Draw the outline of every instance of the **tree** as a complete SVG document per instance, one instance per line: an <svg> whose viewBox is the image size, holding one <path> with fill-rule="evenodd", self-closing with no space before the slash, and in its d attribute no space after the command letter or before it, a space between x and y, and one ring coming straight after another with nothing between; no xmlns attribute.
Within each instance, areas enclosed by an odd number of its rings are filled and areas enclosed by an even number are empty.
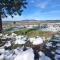
<svg viewBox="0 0 60 60"><path fill-rule="evenodd" d="M2 16L7 17L9 14L12 18L14 13L16 15L19 14L20 16L23 10L23 8L26 8L26 4L27 4L26 0L0 0L0 32L2 32L2 18L1 20Z"/></svg>
<svg viewBox="0 0 60 60"><path fill-rule="evenodd" d="M13 23L14 27L16 25L16 21L14 21Z"/></svg>

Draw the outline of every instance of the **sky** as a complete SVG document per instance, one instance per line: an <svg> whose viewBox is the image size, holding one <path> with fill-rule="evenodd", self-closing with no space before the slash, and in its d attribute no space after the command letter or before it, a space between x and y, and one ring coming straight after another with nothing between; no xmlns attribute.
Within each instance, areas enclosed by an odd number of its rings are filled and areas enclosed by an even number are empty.
<svg viewBox="0 0 60 60"><path fill-rule="evenodd" d="M11 16L9 16L6 18L2 18L3 21L13 21L26 20L26 19L29 20L33 20L31 19L38 20L60 20L60 0L27 0L28 4L27 3L27 8L25 9L24 10L21 16L17 15L13 17L15 18L11 18Z"/></svg>

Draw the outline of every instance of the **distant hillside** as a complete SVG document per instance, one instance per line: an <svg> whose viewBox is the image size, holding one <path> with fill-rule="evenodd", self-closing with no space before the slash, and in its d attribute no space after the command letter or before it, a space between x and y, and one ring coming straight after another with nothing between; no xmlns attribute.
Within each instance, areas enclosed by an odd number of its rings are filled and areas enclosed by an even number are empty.
<svg viewBox="0 0 60 60"><path fill-rule="evenodd" d="M35 22L33 21L38 22L46 22L53 23L58 22L59 24L60 20L21 20L19 21L14 21L17 22ZM2 21L5 22L15 22L13 21Z"/></svg>
<svg viewBox="0 0 60 60"><path fill-rule="evenodd" d="M60 20L46 20L46 22L53 23L60 23Z"/></svg>
<svg viewBox="0 0 60 60"><path fill-rule="evenodd" d="M42 20L21 20L21 21L3 21L3 25L6 26L11 25L9 26L13 26L14 25L14 22L15 22L15 25L18 25L18 26L21 25L28 25L35 24L48 23L60 23L60 20L44 20L46 21Z"/></svg>

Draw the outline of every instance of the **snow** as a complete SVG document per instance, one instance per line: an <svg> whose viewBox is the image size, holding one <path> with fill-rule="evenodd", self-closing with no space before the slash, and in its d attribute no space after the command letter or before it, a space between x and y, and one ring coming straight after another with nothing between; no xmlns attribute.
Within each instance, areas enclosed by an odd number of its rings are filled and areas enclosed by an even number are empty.
<svg viewBox="0 0 60 60"><path fill-rule="evenodd" d="M7 38L9 37L8 34L5 34L4 37Z"/></svg>
<svg viewBox="0 0 60 60"><path fill-rule="evenodd" d="M16 39L15 44L25 44L25 41L17 40Z"/></svg>
<svg viewBox="0 0 60 60"><path fill-rule="evenodd" d="M38 59L40 60L52 60L47 56L43 56Z"/></svg>
<svg viewBox="0 0 60 60"><path fill-rule="evenodd" d="M11 46L11 42L9 41L7 41L7 44L6 42L4 46L6 47L10 47Z"/></svg>
<svg viewBox="0 0 60 60"><path fill-rule="evenodd" d="M5 50L5 52L3 54L8 56L14 52L11 50Z"/></svg>
<svg viewBox="0 0 60 60"><path fill-rule="evenodd" d="M4 47L6 46L7 47L11 46L11 41L7 41L4 46L0 47L0 60L34 60L34 53L32 48L28 47L26 48L28 49L24 50L24 45L22 48L18 47L15 49L9 50L5 50ZM58 47L54 50L56 51L51 51L52 55L53 53L54 55L55 60L58 60L60 57L60 36L56 35L55 36L53 39L51 39L51 37L47 39L49 40L54 40L52 41L50 41L46 43L46 48L49 48L49 50L51 46L53 48ZM0 39L12 38L13 41L13 37L14 39L13 43L14 42L16 44L25 44L27 41L27 36L21 35L17 35L14 33L12 33L9 37L8 34L3 35L3 36L0 34L0 38L2 36L2 38ZM43 38L39 36L35 37L30 37L29 40L33 45L37 45L41 44L45 41L44 38ZM51 60L51 58L49 58L49 57L45 55L46 54L41 51L38 52L39 56L39 60ZM57 44L53 46L53 42L54 41L58 42L59 43L55 43Z"/></svg>
<svg viewBox="0 0 60 60"><path fill-rule="evenodd" d="M4 35L0 33L0 37Z"/></svg>
<svg viewBox="0 0 60 60"><path fill-rule="evenodd" d="M45 54L41 51L38 52L40 56L44 56Z"/></svg>
<svg viewBox="0 0 60 60"><path fill-rule="evenodd" d="M25 39L26 41L26 37L19 35L20 36L16 36L16 39L15 44L25 44L26 43Z"/></svg>
<svg viewBox="0 0 60 60"><path fill-rule="evenodd" d="M55 53L55 58L54 56L55 60L58 60L60 57L60 55L56 54Z"/></svg>
<svg viewBox="0 0 60 60"><path fill-rule="evenodd" d="M12 54L8 55L9 56L5 55L5 60L11 60L12 58Z"/></svg>
<svg viewBox="0 0 60 60"><path fill-rule="evenodd" d="M0 48L0 53L4 53L5 51L5 49L4 48Z"/></svg>
<svg viewBox="0 0 60 60"><path fill-rule="evenodd" d="M51 38L50 40L55 42L60 43L60 37L58 36L54 36L52 40Z"/></svg>
<svg viewBox="0 0 60 60"><path fill-rule="evenodd" d="M56 49L56 51L55 52L60 54L60 49Z"/></svg>
<svg viewBox="0 0 60 60"><path fill-rule="evenodd" d="M4 55L2 53L0 56L0 60L4 60Z"/></svg>
<svg viewBox="0 0 60 60"><path fill-rule="evenodd" d="M53 54L55 54L55 52L53 51L50 52Z"/></svg>
<svg viewBox="0 0 60 60"><path fill-rule="evenodd" d="M0 49L1 56L0 54L0 60L34 60L34 56L33 49L31 48L27 48L27 50L25 51L23 51L23 48L19 48L18 46L18 48L10 50L8 50Z"/></svg>
<svg viewBox="0 0 60 60"><path fill-rule="evenodd" d="M14 50L15 54L19 54L19 51L20 53L23 52L23 48L19 48L19 47L15 49Z"/></svg>
<svg viewBox="0 0 60 60"><path fill-rule="evenodd" d="M52 47L52 42L48 42L50 43L46 43L47 48L48 47Z"/></svg>
<svg viewBox="0 0 60 60"><path fill-rule="evenodd" d="M31 38L29 38L29 41L32 42L35 40L35 37Z"/></svg>
<svg viewBox="0 0 60 60"><path fill-rule="evenodd" d="M40 50L39 55L40 55L39 60L52 60L47 56L41 51Z"/></svg>
<svg viewBox="0 0 60 60"><path fill-rule="evenodd" d="M56 46L59 47L60 47L60 43L57 43Z"/></svg>
<svg viewBox="0 0 60 60"><path fill-rule="evenodd" d="M38 38L33 37L33 38L28 39L30 40L30 43L31 41L33 45L38 45L43 43L43 39L40 37L36 37Z"/></svg>
<svg viewBox="0 0 60 60"><path fill-rule="evenodd" d="M13 37L18 35L14 33L13 33L10 35Z"/></svg>
<svg viewBox="0 0 60 60"><path fill-rule="evenodd" d="M26 28L31 29L33 28L33 25L28 25L30 26L26 26Z"/></svg>
<svg viewBox="0 0 60 60"><path fill-rule="evenodd" d="M42 42L44 41L40 38L36 38L36 39L37 40L33 41L33 45L36 45L44 43Z"/></svg>
<svg viewBox="0 0 60 60"><path fill-rule="evenodd" d="M33 49L29 49L26 51L22 52L22 53L17 55L14 60L34 60L34 54L32 50Z"/></svg>
<svg viewBox="0 0 60 60"><path fill-rule="evenodd" d="M51 26L47 28L47 31L57 32L58 31L56 27L53 27Z"/></svg>

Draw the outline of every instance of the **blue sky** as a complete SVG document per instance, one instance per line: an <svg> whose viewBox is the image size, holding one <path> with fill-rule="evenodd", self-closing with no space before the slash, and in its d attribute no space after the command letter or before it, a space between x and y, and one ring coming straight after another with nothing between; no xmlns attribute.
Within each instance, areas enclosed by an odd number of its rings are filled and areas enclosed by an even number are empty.
<svg viewBox="0 0 60 60"><path fill-rule="evenodd" d="M27 8L26 10L25 8L21 16L17 15L13 17L15 18L11 18L9 15L8 18L3 18L3 21L9 21L10 20L11 21L24 20L28 19L29 20L33 19L38 20L57 20L58 19L59 21L60 17L60 0L27 0L28 3Z"/></svg>

